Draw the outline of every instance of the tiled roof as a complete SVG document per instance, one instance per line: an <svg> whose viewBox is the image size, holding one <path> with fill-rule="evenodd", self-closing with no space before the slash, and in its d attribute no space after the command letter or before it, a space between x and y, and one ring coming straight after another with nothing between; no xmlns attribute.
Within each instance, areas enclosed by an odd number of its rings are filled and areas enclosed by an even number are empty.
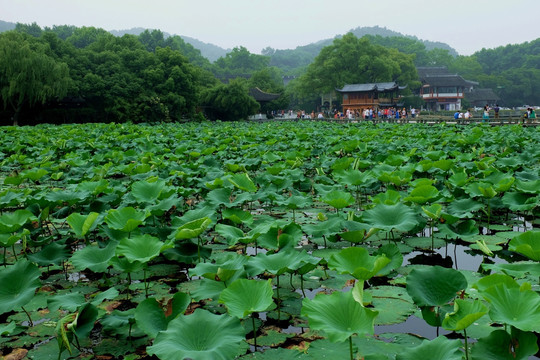
<svg viewBox="0 0 540 360"><path fill-rule="evenodd" d="M349 84L345 85L342 89L336 89L337 91L342 93L351 92L363 92L376 91L380 92L398 90L396 89L400 88L396 82L380 82L382 83L377 83L355 84Z"/></svg>
<svg viewBox="0 0 540 360"><path fill-rule="evenodd" d="M271 101L276 99L279 98L280 94L277 94L267 93L256 87L257 88L253 88L249 89L249 95L253 97L256 101Z"/></svg>

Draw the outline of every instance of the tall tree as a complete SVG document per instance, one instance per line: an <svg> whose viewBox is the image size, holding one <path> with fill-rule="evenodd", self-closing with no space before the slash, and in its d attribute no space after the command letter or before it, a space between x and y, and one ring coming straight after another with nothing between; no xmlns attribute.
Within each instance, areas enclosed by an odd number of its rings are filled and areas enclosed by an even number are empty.
<svg viewBox="0 0 540 360"><path fill-rule="evenodd" d="M328 93L346 84L357 83L369 83L395 81L402 85L409 85L410 88L419 86L416 70L413 61L414 56L401 53L397 50L373 44L366 38L359 39L350 32L340 39L335 39L333 44L322 49L320 53L308 67L307 72L300 78L298 89L303 95Z"/></svg>
<svg viewBox="0 0 540 360"><path fill-rule="evenodd" d="M33 106L39 103L44 103L51 99L64 97L68 90L71 80L68 67L65 63L59 62L47 54L47 46L38 40L31 38L27 35L12 31L0 34L0 95L6 109L8 105L14 110L13 124L17 126L23 106Z"/></svg>

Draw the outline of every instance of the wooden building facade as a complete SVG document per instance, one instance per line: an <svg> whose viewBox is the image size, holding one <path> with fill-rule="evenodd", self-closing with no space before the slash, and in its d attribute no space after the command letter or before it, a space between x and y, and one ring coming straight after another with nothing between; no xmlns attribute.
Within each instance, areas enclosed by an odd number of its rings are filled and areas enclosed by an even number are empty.
<svg viewBox="0 0 540 360"><path fill-rule="evenodd" d="M362 112L361 111L367 108L372 108L376 112L379 108L394 107L402 106L399 92L406 87L401 87L395 82L383 82L381 83L353 84L346 85L341 89L336 89L337 92L341 93L343 98L342 103L343 111L349 110Z"/></svg>

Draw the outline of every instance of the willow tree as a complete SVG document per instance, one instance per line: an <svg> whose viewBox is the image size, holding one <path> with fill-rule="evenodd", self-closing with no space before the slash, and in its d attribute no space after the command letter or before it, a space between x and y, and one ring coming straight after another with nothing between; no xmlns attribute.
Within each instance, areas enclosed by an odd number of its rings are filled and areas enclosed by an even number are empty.
<svg viewBox="0 0 540 360"><path fill-rule="evenodd" d="M389 48L371 43L367 37L359 38L349 32L341 38L335 39L332 45L324 47L314 61L309 65L305 74L300 78L296 89L304 95L328 93L347 84L384 82L395 81L402 85L408 85L410 89L419 86L418 77L414 63L414 55L404 54L395 49Z"/></svg>
<svg viewBox="0 0 540 360"><path fill-rule="evenodd" d="M13 124L17 125L21 111L24 106L32 107L39 103L43 104L52 99L65 97L71 81L67 65L54 59L49 53L47 46L38 39L32 38L26 35L12 31L0 34L0 96L6 109L9 105L14 110Z"/></svg>

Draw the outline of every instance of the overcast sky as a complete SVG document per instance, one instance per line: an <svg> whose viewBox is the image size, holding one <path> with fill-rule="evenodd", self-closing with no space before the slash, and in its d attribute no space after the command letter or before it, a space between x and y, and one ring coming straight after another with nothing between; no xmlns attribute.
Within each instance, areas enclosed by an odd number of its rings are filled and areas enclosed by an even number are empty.
<svg viewBox="0 0 540 360"><path fill-rule="evenodd" d="M344 34L357 27L378 25L407 35L414 35L421 39L447 43L463 55L469 55L481 49L525 42L540 38L540 0L454 0L450 1L428 0L197 0L0 0L0 20L25 23L35 22L42 27L56 25L94 26L110 30L120 30L139 27L161 30L168 33L187 36L228 49L242 45L254 54L268 46L278 49L288 49Z"/></svg>

